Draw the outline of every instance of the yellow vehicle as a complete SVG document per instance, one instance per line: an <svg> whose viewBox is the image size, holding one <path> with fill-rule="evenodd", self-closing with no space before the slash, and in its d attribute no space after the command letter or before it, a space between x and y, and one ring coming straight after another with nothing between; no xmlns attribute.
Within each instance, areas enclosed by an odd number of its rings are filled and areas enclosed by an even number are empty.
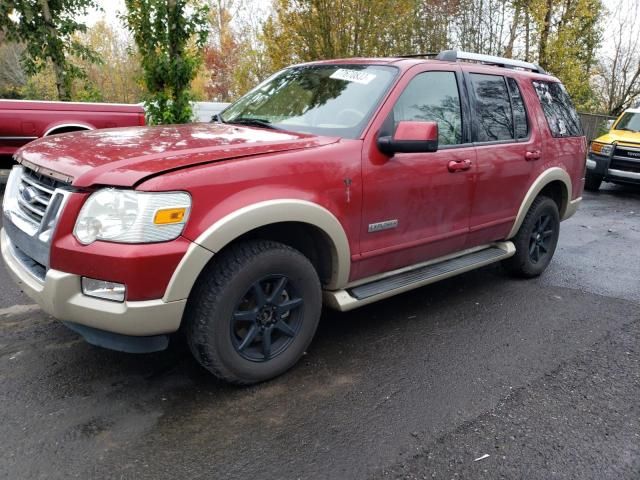
<svg viewBox="0 0 640 480"><path fill-rule="evenodd" d="M597 191L603 181L615 183L627 184L629 183L640 184L640 108L626 110L614 123L610 131L592 142L586 163L587 169L585 184L585 189L592 191Z"/></svg>

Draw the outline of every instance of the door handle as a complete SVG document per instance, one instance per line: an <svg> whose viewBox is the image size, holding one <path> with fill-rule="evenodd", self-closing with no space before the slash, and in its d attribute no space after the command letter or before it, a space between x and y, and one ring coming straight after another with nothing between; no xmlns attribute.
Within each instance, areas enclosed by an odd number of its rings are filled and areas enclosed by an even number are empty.
<svg viewBox="0 0 640 480"><path fill-rule="evenodd" d="M528 161L532 161L539 160L541 157L541 153L538 149L534 151L527 151L525 154L525 159Z"/></svg>
<svg viewBox="0 0 640 480"><path fill-rule="evenodd" d="M448 170L453 173L461 171L465 171L470 169L472 165L472 164L471 160L465 159L467 160L453 160L448 163Z"/></svg>

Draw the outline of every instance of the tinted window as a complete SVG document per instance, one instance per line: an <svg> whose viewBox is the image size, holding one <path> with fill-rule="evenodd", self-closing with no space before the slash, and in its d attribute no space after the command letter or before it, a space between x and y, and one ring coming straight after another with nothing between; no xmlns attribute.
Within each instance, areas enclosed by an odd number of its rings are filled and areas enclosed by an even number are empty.
<svg viewBox="0 0 640 480"><path fill-rule="evenodd" d="M504 77L491 75L477 74L471 74L471 81L476 100L476 114L477 122L476 141L480 142L513 140L513 117L506 83Z"/></svg>
<svg viewBox="0 0 640 480"><path fill-rule="evenodd" d="M460 100L455 74L451 72L427 72L418 75L411 81L398 100L393 111L396 126L399 121L437 121L439 129L439 145L462 144L462 118Z"/></svg>
<svg viewBox="0 0 640 480"><path fill-rule="evenodd" d="M583 134L579 118L563 85L556 82L550 82L534 81L533 84L539 98L552 135L556 137L582 136Z"/></svg>
<svg viewBox="0 0 640 480"><path fill-rule="evenodd" d="M526 112L522 96L519 88L515 79L508 77L507 81L511 98L511 104L513 111L513 120L515 127L515 138L520 139L526 138L528 135L528 128Z"/></svg>

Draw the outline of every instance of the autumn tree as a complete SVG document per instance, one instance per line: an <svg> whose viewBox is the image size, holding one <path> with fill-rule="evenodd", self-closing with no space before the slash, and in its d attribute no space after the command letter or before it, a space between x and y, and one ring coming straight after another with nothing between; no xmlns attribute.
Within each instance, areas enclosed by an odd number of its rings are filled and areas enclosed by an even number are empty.
<svg viewBox="0 0 640 480"><path fill-rule="evenodd" d="M27 75L33 75L44 70L50 62L53 68L58 96L60 100L67 101L71 99L71 89L73 80L84 75L84 71L68 59L72 56L94 62L99 60L96 54L74 37L76 33L86 31L86 25L79 20L91 8L96 9L99 5L93 0L3 0L0 4L0 30L6 35L7 39L25 45L22 61Z"/></svg>
<svg viewBox="0 0 640 480"><path fill-rule="evenodd" d="M604 112L616 116L629 107L640 97L640 0L622 0L616 6L618 11L626 12L626 14L613 19L607 29L613 37L613 48L609 51L605 51L600 62L599 69L594 82L600 93L601 106Z"/></svg>
<svg viewBox="0 0 640 480"><path fill-rule="evenodd" d="M133 36L139 52L143 71L143 79L148 92L145 102L148 119L151 124L189 123L192 116L190 84L197 74L202 58L202 50L207 38L207 22L208 6L197 0L125 0L127 10L123 17L129 30Z"/></svg>
<svg viewBox="0 0 640 480"><path fill-rule="evenodd" d="M586 110L595 106L595 95L589 82L597 62L597 52L602 40L601 29L599 25L603 12L602 0L531 0L529 6L538 34L538 61L542 67L562 80L577 106Z"/></svg>
<svg viewBox="0 0 640 480"><path fill-rule="evenodd" d="M234 18L238 18L239 12L243 5L241 0L210 0L209 22L210 26L210 35L204 49L204 66L207 72L207 82L205 89L208 99L218 101L227 101L237 96L234 73L241 62L244 51L247 47L241 33L237 31L233 23Z"/></svg>
<svg viewBox="0 0 640 480"><path fill-rule="evenodd" d="M80 64L86 72L86 82L85 90L89 87L99 93L99 100L108 102L135 103L142 100L144 93L142 82L143 75L139 56L132 39L123 32L118 31L103 19L98 21L86 32L78 35L78 40L96 52L103 61L98 64L85 63L80 60ZM78 94L74 87L74 96Z"/></svg>
<svg viewBox="0 0 640 480"><path fill-rule="evenodd" d="M412 0L274 0L274 12L264 25L263 34L267 55L274 70L296 61L361 56L387 56L406 52L413 45L413 38L407 34L407 24L413 24L416 4Z"/></svg>
<svg viewBox="0 0 640 480"><path fill-rule="evenodd" d="M0 97L7 98L19 98L21 94L20 90L24 87L27 81L27 76L21 63L21 58L24 48L22 45L11 42L7 42L4 34L0 31Z"/></svg>

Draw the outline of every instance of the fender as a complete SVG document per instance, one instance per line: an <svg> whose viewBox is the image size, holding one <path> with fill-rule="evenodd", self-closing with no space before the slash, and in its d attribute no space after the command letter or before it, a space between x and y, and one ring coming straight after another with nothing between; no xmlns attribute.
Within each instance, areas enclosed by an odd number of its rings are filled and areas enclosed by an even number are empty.
<svg viewBox="0 0 640 480"><path fill-rule="evenodd" d="M47 136L52 134L55 130L65 128L77 128L80 130L94 130L95 127L87 123L58 123L60 124L49 125L43 136Z"/></svg>
<svg viewBox="0 0 640 480"><path fill-rule="evenodd" d="M580 200L572 201L572 185L570 176L566 171L558 167L554 167L546 170L540 174L530 187L520 207L514 224L506 239L512 239L517 233L522 223L534 200L547 185L554 181L561 181L565 188L565 192L563 192L563 204L560 212L560 219L564 220L568 218L575 212L577 205L572 205Z"/></svg>
<svg viewBox="0 0 640 480"><path fill-rule="evenodd" d="M329 210L312 202L295 199L279 199L261 202L244 207L220 219L201 234L189 248L170 280L163 301L168 302L187 299L196 280L206 265L214 255L240 236L262 226L285 222L296 222L308 224L321 230L329 238L331 245L332 269L331 280L327 286L328 290L341 288L349 282L351 255L347 236L340 222Z"/></svg>

